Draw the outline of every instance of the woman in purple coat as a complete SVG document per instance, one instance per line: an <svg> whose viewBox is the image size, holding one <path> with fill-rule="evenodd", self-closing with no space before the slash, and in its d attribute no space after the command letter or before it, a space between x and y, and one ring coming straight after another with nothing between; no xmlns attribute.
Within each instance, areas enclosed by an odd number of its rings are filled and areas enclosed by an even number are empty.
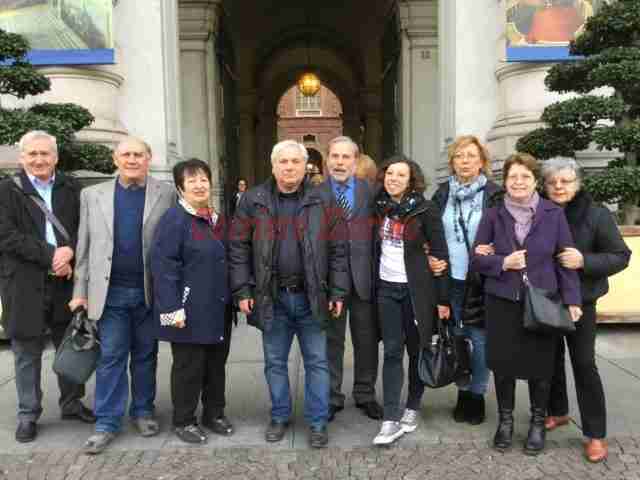
<svg viewBox="0 0 640 480"><path fill-rule="evenodd" d="M469 268L485 276L487 324L486 354L488 367L493 370L499 411L499 423L494 439L494 447L501 450L511 447L513 431L513 414L516 379L528 379L531 405L531 421L524 452L535 456L543 450L545 439L544 420L549 397L550 382L554 372L557 338L529 332L523 328L523 285L522 274L525 269L531 285L554 292L558 291L564 303L568 306L574 322L581 317L581 298L579 280L576 271L563 267L557 259L557 255L574 244L563 210L554 204L540 197L536 191L538 166L535 158L526 154L514 154L507 159L503 168L506 192L503 204L487 210L482 218L476 237L476 249Z"/></svg>

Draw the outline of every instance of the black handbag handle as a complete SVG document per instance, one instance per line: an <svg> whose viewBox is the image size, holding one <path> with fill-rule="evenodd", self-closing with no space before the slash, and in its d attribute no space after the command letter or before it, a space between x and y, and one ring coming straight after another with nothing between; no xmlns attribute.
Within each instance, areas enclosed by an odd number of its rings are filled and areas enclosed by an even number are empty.
<svg viewBox="0 0 640 480"><path fill-rule="evenodd" d="M100 344L98 337L96 325L88 318L86 309L82 306L73 311L71 339L72 346L75 351L92 350L95 346ZM80 339L84 341L79 342Z"/></svg>

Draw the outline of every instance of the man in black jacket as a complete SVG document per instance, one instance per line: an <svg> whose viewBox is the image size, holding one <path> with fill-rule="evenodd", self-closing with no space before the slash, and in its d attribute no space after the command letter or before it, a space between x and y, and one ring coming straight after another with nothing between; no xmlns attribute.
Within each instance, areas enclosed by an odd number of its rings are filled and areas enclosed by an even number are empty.
<svg viewBox="0 0 640 480"><path fill-rule="evenodd" d="M248 321L262 330L266 377L272 401L271 418L265 437L268 442L280 441L284 437L292 412L288 371L288 358L294 334L298 337L305 368L305 395L304 416L310 427L310 442L312 447L325 447L328 442L327 426L329 395L329 376L326 347L326 325L341 314L343 302L349 287L341 218L311 185L303 183L308 155L304 146L288 139L275 145L271 156L273 178L245 193L237 209L230 240L230 271L232 291L241 311L248 315Z"/></svg>
<svg viewBox="0 0 640 480"><path fill-rule="evenodd" d="M79 189L73 181L54 169L58 161L56 139L43 131L33 131L24 135L19 143L20 159L23 169L15 178L3 180L0 184L0 291L2 295L4 325L10 338L14 355L18 404L18 425L15 436L18 443L35 440L37 433L36 423L42 413L41 358L45 345L45 331L50 330L55 349L59 347L71 318L71 313L67 305L71 297L73 262L79 218ZM95 415L79 401L84 395L84 385L75 385L58 376L58 382L61 394L59 401L63 419L78 419L87 423L95 423ZM51 211L61 224L60 228L47 218L42 208ZM42 209L33 200L41 202Z"/></svg>
<svg viewBox="0 0 640 480"><path fill-rule="evenodd" d="M378 353L379 331L372 302L373 260L372 243L374 224L372 205L373 194L367 182L356 178L355 174L359 155L359 147L351 138L342 136L331 140L328 147L327 167L330 178L319 187L323 193L336 202L342 211L349 241L347 250L351 289L342 315L330 324L327 334L328 338L328 353L331 382L329 420L333 420L335 414L344 408L345 396L342 392L344 349L347 315L348 309L354 360L354 383L352 393L357 407L372 419L381 419L384 411L376 401L375 389L378 367Z"/></svg>

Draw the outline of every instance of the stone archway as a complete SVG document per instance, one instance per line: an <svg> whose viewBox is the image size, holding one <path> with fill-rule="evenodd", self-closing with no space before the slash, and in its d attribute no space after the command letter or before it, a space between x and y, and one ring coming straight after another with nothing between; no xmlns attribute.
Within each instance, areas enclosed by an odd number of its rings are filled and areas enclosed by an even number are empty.
<svg viewBox="0 0 640 480"><path fill-rule="evenodd" d="M307 146L307 151L309 156L308 163L312 164L317 167L321 174L324 172L324 162L323 155L315 147L311 147Z"/></svg>

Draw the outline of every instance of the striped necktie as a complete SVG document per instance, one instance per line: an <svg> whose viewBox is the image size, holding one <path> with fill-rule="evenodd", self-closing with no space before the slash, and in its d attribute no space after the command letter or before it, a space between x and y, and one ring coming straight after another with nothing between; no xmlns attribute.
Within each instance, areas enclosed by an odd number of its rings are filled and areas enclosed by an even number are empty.
<svg viewBox="0 0 640 480"><path fill-rule="evenodd" d="M346 186L340 186L338 188L337 203L339 207L343 210L346 218L350 218L351 214L351 207L346 197L345 192L348 187Z"/></svg>

